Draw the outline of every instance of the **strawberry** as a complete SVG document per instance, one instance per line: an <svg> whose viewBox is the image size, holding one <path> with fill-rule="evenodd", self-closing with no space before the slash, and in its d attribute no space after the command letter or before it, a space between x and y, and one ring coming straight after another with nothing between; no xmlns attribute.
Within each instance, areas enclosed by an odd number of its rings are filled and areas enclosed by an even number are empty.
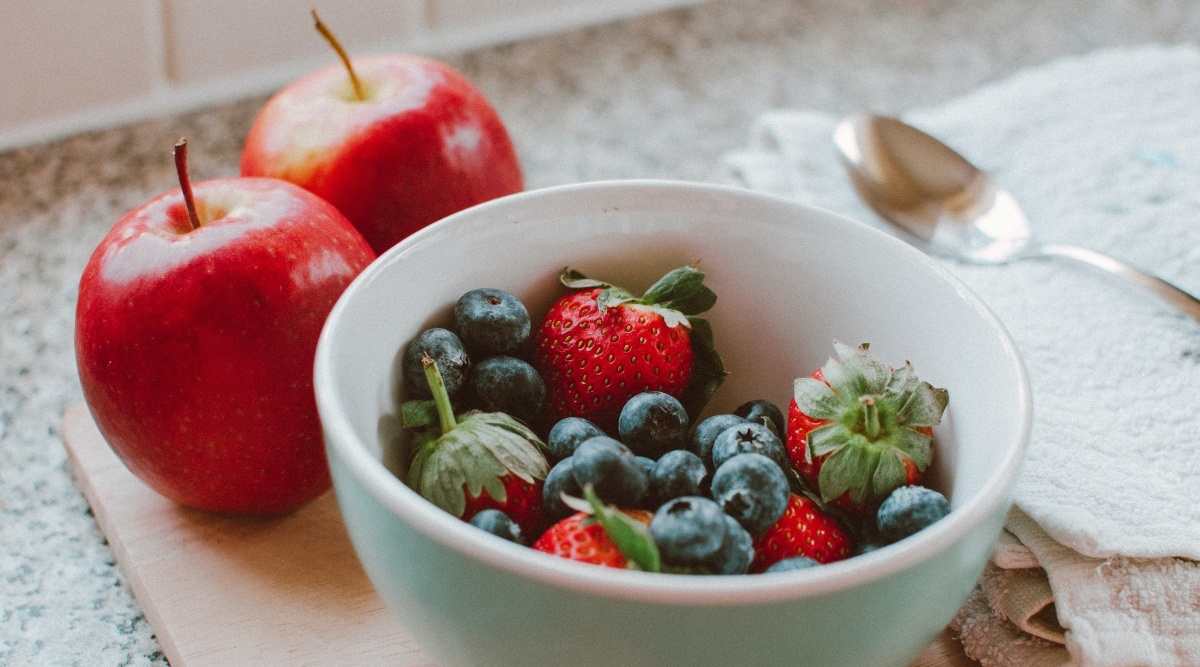
<svg viewBox="0 0 1200 667"><path fill-rule="evenodd" d="M618 509L603 504L589 486L583 490L591 506L585 506L575 498L570 504L580 511L550 526L531 546L535 550L581 562L621 569L639 569L656 572L661 570L661 563L657 550L647 528L653 516L651 512L639 509Z"/></svg>
<svg viewBox="0 0 1200 667"><path fill-rule="evenodd" d="M406 426L411 428L428 427L415 435L408 484L433 504L468 522L481 509L494 508L506 513L520 526L525 535L533 535L542 525L542 487L550 466L543 452L545 447L536 434L521 422L504 413L472 411L456 418L436 363L427 356L423 359L426 377L433 394L433 400L412 402L403 406ZM431 407L436 414L434 419L425 418L429 411Z"/></svg>
<svg viewBox="0 0 1200 667"><path fill-rule="evenodd" d="M620 410L629 398L644 391L662 391L680 400L694 419L725 376L723 365L713 346L711 329L707 321L694 316L713 306L717 296L703 284L704 274L691 265L669 272L640 297L604 282L590 279L571 269L565 269L559 280L572 291L552 304L535 334L535 365L547 383L548 424L569 416L586 418L610 433L615 433Z"/></svg>
<svg viewBox="0 0 1200 667"><path fill-rule="evenodd" d="M609 536L600 522L587 512L578 512L556 523L543 533L532 545L532 549L573 560L614 568L625 569L630 567L629 561ZM624 510L626 515L643 524L648 525L652 515L646 510Z"/></svg>
<svg viewBox="0 0 1200 667"><path fill-rule="evenodd" d="M853 547L852 540L846 528L832 515L823 511L815 501L805 496L791 494L784 514L761 535L753 539L754 556L749 569L749 573L761 573L776 562L790 557L805 556L823 564L845 559L851 555Z"/></svg>
<svg viewBox="0 0 1200 667"><path fill-rule="evenodd" d="M855 349L836 341L834 345L837 356L809 377L796 380L789 410L786 442L792 464L802 479L815 489L820 498L855 518L870 514L896 487L920 483L934 456L932 426L939 423L948 401L948 392L918 379L908 362L897 371L869 354L866 343Z"/></svg>
<svg viewBox="0 0 1200 667"><path fill-rule="evenodd" d="M460 517L467 522L479 512L485 509L497 509L508 515L514 522L520 526L524 535L533 535L543 524L544 519L542 503L544 479L535 479L531 482L510 472L499 478L502 488L501 499L494 498L485 486L478 495L473 497L468 493L463 513Z"/></svg>

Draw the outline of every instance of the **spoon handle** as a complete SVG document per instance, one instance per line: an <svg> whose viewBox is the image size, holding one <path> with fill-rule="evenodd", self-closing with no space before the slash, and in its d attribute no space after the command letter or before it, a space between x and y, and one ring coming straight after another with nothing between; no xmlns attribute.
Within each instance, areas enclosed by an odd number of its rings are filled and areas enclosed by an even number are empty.
<svg viewBox="0 0 1200 667"><path fill-rule="evenodd" d="M1111 257L1088 249L1073 246L1049 244L1037 248L1038 254L1071 259L1129 279L1145 288L1169 304L1200 323L1200 299L1192 295L1171 283Z"/></svg>

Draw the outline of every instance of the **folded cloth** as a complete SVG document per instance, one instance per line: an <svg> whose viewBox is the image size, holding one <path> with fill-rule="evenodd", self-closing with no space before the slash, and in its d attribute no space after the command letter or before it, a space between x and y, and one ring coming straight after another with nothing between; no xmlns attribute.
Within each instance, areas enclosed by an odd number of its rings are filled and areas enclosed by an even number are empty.
<svg viewBox="0 0 1200 667"><path fill-rule="evenodd" d="M1191 560L1168 558L1147 559L1118 556L1101 559L1086 557L1057 542L1019 509L1013 509L1006 524L1008 530L1033 552L1044 569L1059 622L1069 630L1064 637L1068 650L1083 666L1194 667L1200 664L1200 564ZM1033 589L1027 584L1008 582L1008 594L1029 594ZM991 600L1001 599L999 595L990 595Z"/></svg>
<svg viewBox="0 0 1200 667"><path fill-rule="evenodd" d="M1017 569L1038 568L1040 564L1031 550L1023 544L1009 530L1003 529L991 554L991 562L999 568L1011 570Z"/></svg>
<svg viewBox="0 0 1200 667"><path fill-rule="evenodd" d="M1065 633L1057 617L1053 594L1046 571L1040 567L1008 569L989 564L978 584L994 613L1010 622L1026 633L1060 645L1065 644Z"/></svg>
<svg viewBox="0 0 1200 667"><path fill-rule="evenodd" d="M950 626L958 635L966 655L980 663L984 667L1074 667L1078 665L1062 645L1024 633L1016 626L994 612L983 590L976 587Z"/></svg>
<svg viewBox="0 0 1200 667"><path fill-rule="evenodd" d="M1014 531L1045 568L1070 656L1084 666L1200 665L1200 653L1173 638L1185 629L1200 637L1200 595L1192 591L1149 597L1153 581L1186 581L1200 554L1200 413L1195 402L1200 382L1200 325L1118 279L1062 260L1023 261L1001 266L972 266L946 260L945 265L985 300L1012 334L1029 371L1035 407L1030 449L1014 498L1017 508L1055 545L1088 562L1097 577L1059 575L1044 559L1063 554L1041 546L1045 554ZM1023 205L1039 240L1088 246L1137 264L1196 294L1200 294L1200 88L1200 51L1193 46L1149 46L1096 52L1031 69L939 107L905 113L905 119L940 138L989 172ZM753 129L749 147L726 155L719 178L823 207L887 230L884 223L859 200L835 155L830 138L836 119L821 113L783 109L762 116ZM1100 632L1124 636L1125 651L1116 651ZM1147 602L1165 608L1160 623L1147 617ZM1089 616L1082 603L1106 605ZM1138 583L1132 588L1119 583L1127 575ZM1131 636L1146 638L1135 650ZM1083 565L1062 572L1083 573Z"/></svg>

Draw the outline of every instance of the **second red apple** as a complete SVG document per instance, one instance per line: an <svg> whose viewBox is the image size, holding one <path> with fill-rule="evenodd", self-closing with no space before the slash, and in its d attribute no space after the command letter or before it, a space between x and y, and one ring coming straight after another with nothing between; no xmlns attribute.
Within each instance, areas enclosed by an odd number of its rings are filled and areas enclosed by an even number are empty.
<svg viewBox="0 0 1200 667"><path fill-rule="evenodd" d="M489 101L469 80L445 64L423 57L395 54L355 58L351 67L335 65L317 70L287 86L266 103L249 132L241 162L242 176L269 176L291 181L329 201L349 219L378 253L432 222L470 206L524 189L523 176L509 133Z"/></svg>

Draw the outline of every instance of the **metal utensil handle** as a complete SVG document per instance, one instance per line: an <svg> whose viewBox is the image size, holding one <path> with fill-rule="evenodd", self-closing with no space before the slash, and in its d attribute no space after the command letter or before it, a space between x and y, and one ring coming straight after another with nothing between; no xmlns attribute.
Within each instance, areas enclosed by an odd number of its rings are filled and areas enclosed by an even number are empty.
<svg viewBox="0 0 1200 667"><path fill-rule="evenodd" d="M1067 258L1096 267L1110 273L1129 279L1145 288L1169 304L1200 323L1200 299L1164 280L1106 255L1080 247L1050 244L1041 246L1037 250L1041 255Z"/></svg>

